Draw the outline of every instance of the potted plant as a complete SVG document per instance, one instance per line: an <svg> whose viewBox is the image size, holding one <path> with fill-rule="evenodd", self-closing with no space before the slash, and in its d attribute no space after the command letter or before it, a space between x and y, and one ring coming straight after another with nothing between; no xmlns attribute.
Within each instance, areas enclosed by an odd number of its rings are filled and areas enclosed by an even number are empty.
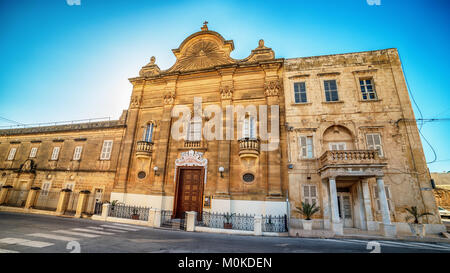
<svg viewBox="0 0 450 273"><path fill-rule="evenodd" d="M425 236L425 226L424 224L420 224L419 219L424 216L429 215L433 215L432 213L428 212L419 213L419 212L416 206L412 206L411 208L406 208L406 210L409 214L411 214L406 217L406 221L411 220L409 219L414 219L413 223L409 223L410 228L412 233L421 238Z"/></svg>
<svg viewBox="0 0 450 273"><path fill-rule="evenodd" d="M305 218L303 221L303 229L306 230L312 230L312 222L313 222L311 218L313 215L319 211L320 211L320 207L315 204L316 203L311 204L303 202L301 207L297 207L297 211L306 217Z"/></svg>
<svg viewBox="0 0 450 273"><path fill-rule="evenodd" d="M114 208L117 204L118 206L119 201L118 203L118 200L114 200L110 203L111 207L111 208L109 209L114 210Z"/></svg>
<svg viewBox="0 0 450 273"><path fill-rule="evenodd" d="M233 216L236 213L230 214L228 212L223 216L225 217L224 228L227 229L232 229L232 225L231 220Z"/></svg>
<svg viewBox="0 0 450 273"><path fill-rule="evenodd" d="M139 216L138 211L137 209L133 209L133 215L132 213L131 218L135 220L139 220Z"/></svg>

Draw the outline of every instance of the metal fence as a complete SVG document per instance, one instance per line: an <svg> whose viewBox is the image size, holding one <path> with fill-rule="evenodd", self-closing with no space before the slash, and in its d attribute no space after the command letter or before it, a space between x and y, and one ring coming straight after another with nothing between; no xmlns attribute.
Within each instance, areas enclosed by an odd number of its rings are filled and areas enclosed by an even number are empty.
<svg viewBox="0 0 450 273"><path fill-rule="evenodd" d="M265 232L286 232L288 231L287 220L287 215L272 216L272 215L264 216L262 216L262 231Z"/></svg>
<svg viewBox="0 0 450 273"><path fill-rule="evenodd" d="M214 228L225 228L225 224L229 223L231 229L253 231L254 229L254 215L242 214L228 214L222 213L218 213L202 212L202 220L197 222L197 226L202 226Z"/></svg>
<svg viewBox="0 0 450 273"><path fill-rule="evenodd" d="M60 194L60 190L50 190L48 191L44 190L40 191L40 192L38 197L36 203L33 208L38 209L45 210L56 211L57 206Z"/></svg>
<svg viewBox="0 0 450 273"><path fill-rule="evenodd" d="M135 206L131 206L119 204L117 205L111 206L109 211L108 216L122 218L140 220L146 221L148 220L149 212L150 208L146 207Z"/></svg>
<svg viewBox="0 0 450 273"><path fill-rule="evenodd" d="M7 197L5 205L9 206L20 207L24 207L25 205L29 190L22 190L10 189L7 194L8 194Z"/></svg>
<svg viewBox="0 0 450 273"><path fill-rule="evenodd" d="M101 202L96 202L94 206L94 209L93 214L97 215L101 215L102 213L103 203Z"/></svg>
<svg viewBox="0 0 450 273"><path fill-rule="evenodd" d="M75 215L77 206L80 193L71 192L69 198L68 204L66 209L64 213L64 214L69 215Z"/></svg>
<svg viewBox="0 0 450 273"><path fill-rule="evenodd" d="M177 219L171 217L173 212L168 210L162 210L161 213L161 226L164 227L179 230L186 230L186 224L185 218L186 213L182 214L181 218Z"/></svg>

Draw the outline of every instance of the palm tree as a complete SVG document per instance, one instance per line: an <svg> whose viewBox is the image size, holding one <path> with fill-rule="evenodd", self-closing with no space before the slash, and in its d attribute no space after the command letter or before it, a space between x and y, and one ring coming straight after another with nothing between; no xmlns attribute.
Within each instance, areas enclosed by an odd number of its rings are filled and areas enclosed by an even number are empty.
<svg viewBox="0 0 450 273"><path fill-rule="evenodd" d="M406 217L406 221L411 220L409 219L414 219L414 224L419 224L419 218L420 218L427 215L433 215L432 213L428 212L419 213L417 207L415 206L410 207L412 208L406 208L406 211L412 214Z"/></svg>
<svg viewBox="0 0 450 273"><path fill-rule="evenodd" d="M298 212L305 216L306 218L306 220L311 220L311 217L320 210L320 207L318 205L317 208L315 203L311 204L302 202L302 207L297 207Z"/></svg>

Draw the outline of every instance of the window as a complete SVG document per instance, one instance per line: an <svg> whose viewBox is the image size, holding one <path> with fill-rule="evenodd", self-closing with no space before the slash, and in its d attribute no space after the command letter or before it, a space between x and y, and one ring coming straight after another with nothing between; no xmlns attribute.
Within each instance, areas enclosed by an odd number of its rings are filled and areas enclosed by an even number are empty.
<svg viewBox="0 0 450 273"><path fill-rule="evenodd" d="M391 198L390 190L389 186L386 186L385 184L385 192L388 205L389 211L393 211L393 208ZM374 194L376 203L377 204L377 208L375 208L379 211L381 210L381 206L378 193L378 189L377 185L375 185L373 186L374 190Z"/></svg>
<svg viewBox="0 0 450 273"><path fill-rule="evenodd" d="M252 138L252 139L256 138L256 118L254 117L248 117L244 119L243 126L243 138Z"/></svg>
<svg viewBox="0 0 450 273"><path fill-rule="evenodd" d="M150 142L152 142L153 131L154 125L155 124L151 123L149 125L148 123L144 131L143 141Z"/></svg>
<svg viewBox="0 0 450 273"><path fill-rule="evenodd" d="M37 153L38 148L36 147L32 147L30 151L29 157L31 158L35 158Z"/></svg>
<svg viewBox="0 0 450 273"><path fill-rule="evenodd" d="M187 140L190 141L200 141L202 136L202 120L200 119L195 119L191 121L190 121L188 125L188 129Z"/></svg>
<svg viewBox="0 0 450 273"><path fill-rule="evenodd" d="M70 183L66 183L65 188L66 189L70 189L72 192L74 189L74 183L72 182Z"/></svg>
<svg viewBox="0 0 450 273"><path fill-rule="evenodd" d="M304 185L303 188L303 192L304 202L312 205L312 204L316 203L317 205L317 195L316 186L314 185Z"/></svg>
<svg viewBox="0 0 450 273"><path fill-rule="evenodd" d="M294 84L294 95L295 103L306 103L307 101L306 91L306 87L305 82L297 82L295 83Z"/></svg>
<svg viewBox="0 0 450 273"><path fill-rule="evenodd" d="M334 101L339 101L338 94L337 85L336 80L326 80L324 81L324 85L326 100L327 102Z"/></svg>
<svg viewBox="0 0 450 273"><path fill-rule="evenodd" d="M380 157L382 157L384 156L381 142L381 138L380 134L376 133L377 134L367 134L366 136L367 144L367 148L371 150L377 150Z"/></svg>
<svg viewBox="0 0 450 273"><path fill-rule="evenodd" d="M53 150L51 157L51 160L58 160L59 155L60 147L54 147Z"/></svg>
<svg viewBox="0 0 450 273"><path fill-rule="evenodd" d="M73 156L73 160L80 160L82 151L82 148L84 147L80 146L76 146L74 152Z"/></svg>
<svg viewBox="0 0 450 273"><path fill-rule="evenodd" d="M300 149L300 157L303 158L312 158L314 157L313 146L313 140L312 136L301 136L299 137Z"/></svg>
<svg viewBox="0 0 450 273"><path fill-rule="evenodd" d="M7 160L14 160L15 155L17 150L17 148L11 148L7 158Z"/></svg>
<svg viewBox="0 0 450 273"><path fill-rule="evenodd" d="M113 143L113 140L104 140L101 153L100 160L109 160L111 156L112 147Z"/></svg>
<svg viewBox="0 0 450 273"><path fill-rule="evenodd" d="M329 149L332 150L346 150L346 143L342 143L344 142L340 143L330 143L329 145Z"/></svg>
<svg viewBox="0 0 450 273"><path fill-rule="evenodd" d="M375 100L377 99L376 92L374 88L373 81L372 79L361 79L360 82L360 86L363 100Z"/></svg>
<svg viewBox="0 0 450 273"><path fill-rule="evenodd" d="M47 196L49 192L51 185L51 183L49 182L44 182L42 186L42 189L40 193L41 196Z"/></svg>

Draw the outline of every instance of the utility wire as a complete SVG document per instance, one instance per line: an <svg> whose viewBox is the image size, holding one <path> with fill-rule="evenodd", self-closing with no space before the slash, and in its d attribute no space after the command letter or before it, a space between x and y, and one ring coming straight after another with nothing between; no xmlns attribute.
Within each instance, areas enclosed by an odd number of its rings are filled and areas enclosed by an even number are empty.
<svg viewBox="0 0 450 273"><path fill-rule="evenodd" d="M0 116L0 119L4 120L11 123L22 125L25 125L21 123L10 119L5 118Z"/></svg>

